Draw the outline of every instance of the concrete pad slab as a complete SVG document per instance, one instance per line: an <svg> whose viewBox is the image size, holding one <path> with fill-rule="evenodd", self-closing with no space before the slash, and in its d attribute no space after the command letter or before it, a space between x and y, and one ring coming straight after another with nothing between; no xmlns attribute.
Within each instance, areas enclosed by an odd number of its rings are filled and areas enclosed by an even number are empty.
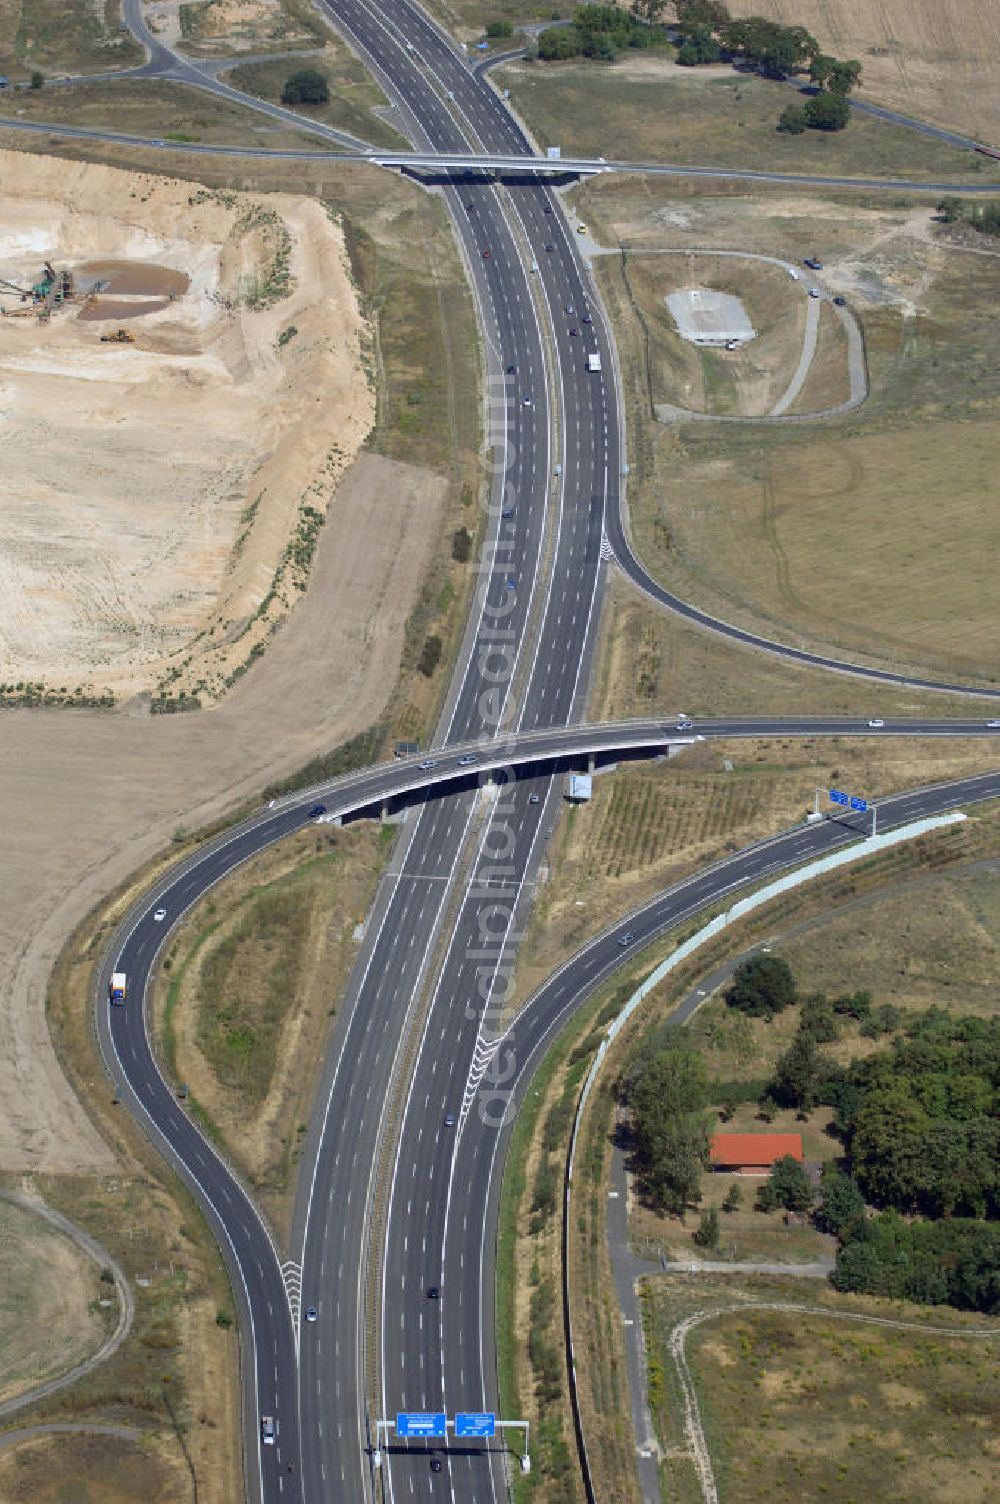
<svg viewBox="0 0 1000 1504"><path fill-rule="evenodd" d="M738 297L709 289L697 288L678 291L667 295L665 301L682 338L698 345L723 346L734 340L742 344L754 338L756 334L743 303Z"/></svg>

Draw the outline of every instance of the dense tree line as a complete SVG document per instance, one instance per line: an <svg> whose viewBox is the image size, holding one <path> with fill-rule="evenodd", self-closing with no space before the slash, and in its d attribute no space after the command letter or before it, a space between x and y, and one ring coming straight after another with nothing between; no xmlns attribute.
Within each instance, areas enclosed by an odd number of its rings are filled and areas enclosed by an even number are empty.
<svg viewBox="0 0 1000 1504"><path fill-rule="evenodd" d="M682 1214L687 1206L699 1202L701 1176L708 1163L709 1116L706 1110L708 1096L707 1075L702 1055L688 1045L679 1031L669 1031L661 1042L651 1047L640 1059L628 1091L637 1164L643 1192L657 1209Z"/></svg>
<svg viewBox="0 0 1000 1504"><path fill-rule="evenodd" d="M765 1119L784 1107L805 1115L820 1104L833 1108L831 1128L844 1145L841 1163L824 1165L818 1199L805 1168L791 1156L777 1160L756 1198L757 1209L811 1215L819 1228L838 1239L834 1285L840 1289L1000 1314L1000 1020L955 1015L935 1007L911 1016L890 1005L876 1005L866 990L829 998L820 992L798 997L794 976L783 958L761 953L740 964L726 995L730 1008L768 1020L794 1003L800 1007L797 1032L765 1081L708 1082L703 1058L679 1030L668 1029L648 1045L627 1085L640 1185L654 1207L677 1214L700 1201L700 1181L708 1162L709 1102L720 1103L724 1118L741 1101L756 1101ZM876 1041L891 1034L890 1043L842 1066L829 1049L847 1030ZM704 1248L715 1248L719 1237L718 1210L705 1208L695 1238ZM718 1209L730 1213L742 1199L737 1184Z"/></svg>
<svg viewBox="0 0 1000 1504"><path fill-rule="evenodd" d="M840 1247L831 1283L840 1290L905 1299L928 1305L944 1304L994 1315L1000 1314L1000 1228L996 1224L961 1218L932 1221L906 1221L895 1212L885 1211L872 1220L859 1222L853 1236Z"/></svg>

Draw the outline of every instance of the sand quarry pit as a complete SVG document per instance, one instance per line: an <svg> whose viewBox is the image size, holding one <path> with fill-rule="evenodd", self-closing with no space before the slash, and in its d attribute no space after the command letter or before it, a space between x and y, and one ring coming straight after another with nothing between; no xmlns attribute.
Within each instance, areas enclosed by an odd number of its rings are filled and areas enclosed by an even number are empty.
<svg viewBox="0 0 1000 1504"><path fill-rule="evenodd" d="M73 1092L52 1046L45 995L59 950L75 924L150 857L168 851L180 825L196 830L278 778L378 720L397 682L408 620L418 599L446 514L447 478L359 450L375 407L359 361L364 327L346 273L340 232L316 201L210 194L195 185L94 166L0 152L0 274L19 286L36 281L50 257L58 268L121 263L166 268L191 282L166 310L122 323L135 337L127 347L99 343L114 324L80 321L72 306L49 320L0 317L0 516L0 682L29 677L59 686L110 685L120 697L115 710L6 708L0 716L0 893L0 1169L66 1173L113 1168L115 1158ZM205 681L232 688L194 715L152 715L136 690L163 682L173 688ZM155 292L142 269L137 293L116 282L123 300ZM16 290L2 301L14 311L23 306ZM316 534L313 524L331 504L329 522ZM263 657L253 652L281 624Z"/></svg>
<svg viewBox="0 0 1000 1504"><path fill-rule="evenodd" d="M111 693L118 700L147 690L160 700L189 693L205 704L222 696L288 611L305 582L319 518L374 421L374 399L360 359L365 328L350 281L340 228L314 199L209 192L197 185L99 166L0 151L0 278L19 287L38 285L46 263L71 273L79 296L40 322L16 290L1 289L0 380L0 516L0 682L38 684L67 696ZM101 342L112 325L127 328L131 343Z"/></svg>

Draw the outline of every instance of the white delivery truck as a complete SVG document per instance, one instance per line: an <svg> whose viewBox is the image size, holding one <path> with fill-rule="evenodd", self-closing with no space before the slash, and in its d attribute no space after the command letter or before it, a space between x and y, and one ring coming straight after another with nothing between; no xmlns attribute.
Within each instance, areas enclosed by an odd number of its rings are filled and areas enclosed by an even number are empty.
<svg viewBox="0 0 1000 1504"><path fill-rule="evenodd" d="M127 975L123 972L113 972L111 980L109 994L111 1004L125 1005L127 991Z"/></svg>
<svg viewBox="0 0 1000 1504"><path fill-rule="evenodd" d="M587 355L587 366L589 372L600 372L602 368L601 363L601 357L598 352L594 352Z"/></svg>

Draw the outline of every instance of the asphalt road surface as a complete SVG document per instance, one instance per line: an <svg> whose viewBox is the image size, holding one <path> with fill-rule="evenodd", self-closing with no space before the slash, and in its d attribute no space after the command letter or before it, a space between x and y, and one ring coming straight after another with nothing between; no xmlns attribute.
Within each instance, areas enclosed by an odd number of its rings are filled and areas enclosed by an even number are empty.
<svg viewBox="0 0 1000 1504"><path fill-rule="evenodd" d="M478 598L429 769L397 764L341 779L327 794L283 802L203 848L132 914L108 960L131 977L126 1007L98 1006L101 1039L120 1093L198 1196L229 1262L246 1340L245 1417L248 1491L263 1500L366 1497L372 1326L366 1319L369 1255L383 1250L376 1332L381 1409L494 1408L492 1237L510 1083L517 1085L570 1002L533 1008L518 1025L518 1051L510 1072L494 1031L510 948L527 904L558 796L550 771L554 756L605 753L678 740L677 727L566 733L582 704L602 574L602 543L620 517L620 425L609 338L574 242L549 188L537 178L520 178L516 193L476 169L492 152L525 159L529 145L494 90L474 74L446 36L406 0L335 0L325 8L381 81L425 162L465 156L474 169L442 186L470 272L488 352L492 443L505 464L494 477L490 546ZM450 796L428 801L407 824L340 1011L316 1113L306 1141L292 1240L300 1257L285 1267L250 1198L171 1095L154 1062L141 1006L151 966L171 922L242 860L301 825L317 796L332 816L430 785ZM433 1473L420 1446L388 1453L383 1473L384 1494L498 1501L507 1485L499 1451L449 1452L446 1472ZM484 819L484 800L459 781L529 757L537 777L509 779ZM844 723L761 721L745 734L839 734ZM384 1224L369 1225L383 1148L387 1175ZM683 735L741 734L736 722L684 727ZM934 722L857 729L936 734ZM728 865L706 881L709 898L734 880ZM399 1124L386 1125L384 1108L404 1086ZM260 1444L259 1416L274 1417L275 1444ZM948 733L988 734L982 722L953 722ZM534 739L494 744L500 724ZM299 1326L299 1299L318 1310L317 1322ZM755 856L744 881L774 868ZM601 352L602 372L588 372L586 353ZM431 997L423 1014L415 1010L427 981ZM603 965L621 956L617 938Z"/></svg>
<svg viewBox="0 0 1000 1504"><path fill-rule="evenodd" d="M618 749L655 748L693 736L840 735L994 735L983 722L888 722L884 728L869 728L862 722L763 719L751 722L724 720L697 723L679 735L669 722L611 728L583 727L534 733L492 749L480 744L477 765L462 767L458 758L474 754L455 748L419 759L436 765L422 769L417 760L379 765L278 803L207 843L144 897L127 916L113 942L99 982L97 1018L102 1047L118 1093L196 1195L227 1258L247 1338L246 1402L254 1433L261 1413L276 1417L277 1445L248 1449L250 1496L294 1498L301 1473L280 1472L290 1462L298 1469L302 1453L298 1434L296 1328L285 1292L280 1259L267 1230L234 1173L193 1124L159 1072L148 1037L142 1000L154 962L172 927L199 898L262 848L302 827L320 800L330 817L378 808L385 798L408 799L426 788L448 796L434 802L447 829L470 800L451 797L462 779L480 779L490 767L527 768L582 751L611 757ZM355 1477L362 1461L354 1414L336 1394L338 1359L354 1362L354 1329L347 1327L338 1335L334 1292L330 1297L322 1252L303 1289L303 1304L328 1305L330 1376L319 1372L324 1346L324 1324L307 1327L303 1371L315 1407L311 1422L320 1440L330 1432L329 1407L350 1432L342 1438L345 1472L353 1456ZM130 997L124 1008L106 1005L111 969L126 971ZM950 793L927 805L925 796L909 796L893 804L906 819L955 799ZM342 1053L357 1096L369 1090L360 1059ZM492 1343L490 1280L485 1279L481 1341ZM447 1098L442 1094L435 1103L426 1138L439 1138ZM461 1082L447 1094L448 1103L465 1103L473 1047ZM334 1221L348 1226L350 1201L332 1202ZM528 805L540 829L550 807ZM961 784L958 800L987 783ZM331 1115L333 1139L344 1138L339 1119ZM430 1064L435 1041L425 1031L425 1053ZM881 804L880 819L888 819L888 804ZM167 911L164 922L153 917L159 909ZM469 1371L460 1359L459 1378ZM382 923L377 908L372 927ZM372 1032L361 1019L361 1033Z"/></svg>

